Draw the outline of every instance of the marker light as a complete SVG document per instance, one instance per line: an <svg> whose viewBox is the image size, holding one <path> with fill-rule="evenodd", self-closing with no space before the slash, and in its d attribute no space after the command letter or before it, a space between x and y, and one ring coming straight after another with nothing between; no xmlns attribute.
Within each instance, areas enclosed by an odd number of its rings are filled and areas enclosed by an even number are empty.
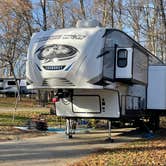
<svg viewBox="0 0 166 166"><path fill-rule="evenodd" d="M55 103L59 101L59 99L57 98L52 98L52 102Z"/></svg>

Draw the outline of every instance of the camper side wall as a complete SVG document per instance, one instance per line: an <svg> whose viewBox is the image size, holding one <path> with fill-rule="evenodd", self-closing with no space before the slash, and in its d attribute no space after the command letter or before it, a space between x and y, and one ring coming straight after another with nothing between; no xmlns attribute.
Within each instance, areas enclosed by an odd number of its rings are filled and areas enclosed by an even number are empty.
<svg viewBox="0 0 166 166"><path fill-rule="evenodd" d="M147 84L148 61L148 53L144 48L139 45L132 39L129 36L122 32L118 30L107 30L107 34L105 40L104 50L103 63L103 75L105 80L117 81L119 82L137 84Z"/></svg>
<svg viewBox="0 0 166 166"><path fill-rule="evenodd" d="M151 110L166 110L166 66L149 66L148 82L147 99L147 108Z"/></svg>
<svg viewBox="0 0 166 166"><path fill-rule="evenodd" d="M134 80L139 83L147 84L148 76L148 56L143 52L139 49L134 47L133 50L133 70L132 68L133 72L133 80Z"/></svg>

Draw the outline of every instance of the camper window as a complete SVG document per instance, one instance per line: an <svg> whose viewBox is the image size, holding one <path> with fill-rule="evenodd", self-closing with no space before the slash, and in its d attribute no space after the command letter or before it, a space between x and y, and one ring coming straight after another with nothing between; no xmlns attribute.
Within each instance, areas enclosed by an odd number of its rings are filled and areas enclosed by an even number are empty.
<svg viewBox="0 0 166 166"><path fill-rule="evenodd" d="M128 51L125 49L120 49L118 50L117 63L118 67L126 67L127 65L127 59Z"/></svg>

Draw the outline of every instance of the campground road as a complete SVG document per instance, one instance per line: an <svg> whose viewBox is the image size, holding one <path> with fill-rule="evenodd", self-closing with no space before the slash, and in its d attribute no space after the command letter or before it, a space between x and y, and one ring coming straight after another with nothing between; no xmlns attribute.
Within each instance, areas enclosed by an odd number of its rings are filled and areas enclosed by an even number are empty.
<svg viewBox="0 0 166 166"><path fill-rule="evenodd" d="M108 134L106 131L98 131L84 134L82 133L74 135L74 139L67 139L65 134L54 134L50 136L39 137L28 139L12 141L4 142L0 142L0 166L65 166L70 164L81 159L81 157L85 157L91 153L96 152L97 150L109 148L115 148L119 146L124 143L134 141L141 138L137 135L133 135L129 136L123 133L130 131L132 129L117 129L112 132L113 138L116 141L113 143L106 142L105 140ZM119 134L123 134L120 137Z"/></svg>
<svg viewBox="0 0 166 166"><path fill-rule="evenodd" d="M129 142L140 138L136 136L116 136L119 134L124 133L132 129L119 129L117 130L113 130L113 138L115 139L115 143L109 143L105 141L108 135L107 131L93 132L85 134L76 134L73 139L67 139L65 134L54 134L50 136L39 137L19 140L3 142L0 142L0 166L30 166L28 165L35 166L65 166L76 161L78 161L82 158L98 150L106 148L114 148L124 143ZM8 111L12 113L15 109L11 107L7 108L5 107L1 107L0 112L6 112ZM49 108L37 108L35 107L30 110L41 112L41 110L45 111ZM31 108L18 108L17 111L29 111Z"/></svg>

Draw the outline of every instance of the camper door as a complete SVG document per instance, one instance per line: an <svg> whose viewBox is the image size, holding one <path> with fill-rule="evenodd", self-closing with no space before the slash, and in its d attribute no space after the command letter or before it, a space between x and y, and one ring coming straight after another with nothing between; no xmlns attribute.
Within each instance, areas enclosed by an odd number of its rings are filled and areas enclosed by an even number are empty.
<svg viewBox="0 0 166 166"><path fill-rule="evenodd" d="M132 53L133 51L132 50L134 49L130 48L117 48L116 53L116 68L115 73L116 79L131 79L132 77Z"/></svg>

